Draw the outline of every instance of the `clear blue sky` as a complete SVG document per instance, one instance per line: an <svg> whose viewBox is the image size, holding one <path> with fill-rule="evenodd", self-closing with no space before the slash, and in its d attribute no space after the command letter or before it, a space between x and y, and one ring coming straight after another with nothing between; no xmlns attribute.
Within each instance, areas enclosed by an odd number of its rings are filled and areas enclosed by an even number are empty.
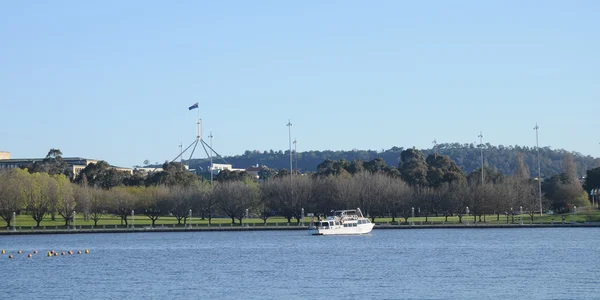
<svg viewBox="0 0 600 300"><path fill-rule="evenodd" d="M173 159L179 153L179 143L190 144L195 138L197 111L188 111L188 106L199 101L205 136L213 130L215 149L225 155L241 154L245 150L288 149L288 117L293 122L292 137L298 138L298 151L315 150L388 149L392 146L430 148L433 141L472 143L483 130L484 141L496 145L535 145L535 122L540 124L540 144L599 157L600 65L600 1L339 1L0 1L0 151L10 151L14 158L43 157L50 148L60 148L64 155L103 159L114 165L126 166ZM194 157L205 157L199 151Z"/></svg>

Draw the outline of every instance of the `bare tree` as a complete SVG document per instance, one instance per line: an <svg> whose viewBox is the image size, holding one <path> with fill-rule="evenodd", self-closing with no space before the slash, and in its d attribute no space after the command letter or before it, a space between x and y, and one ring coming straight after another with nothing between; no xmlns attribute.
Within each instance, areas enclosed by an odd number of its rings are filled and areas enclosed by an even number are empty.
<svg viewBox="0 0 600 300"><path fill-rule="evenodd" d="M74 199L77 204L77 210L83 214L86 221L90 217L91 203L92 195L89 187L85 185L74 185L73 188Z"/></svg>
<svg viewBox="0 0 600 300"><path fill-rule="evenodd" d="M179 186L172 186L169 191L166 198L170 207L170 211L177 220L179 225L181 225L181 220L184 219L184 225L187 224L187 219L189 215L189 212L192 208L193 194L189 187Z"/></svg>
<svg viewBox="0 0 600 300"><path fill-rule="evenodd" d="M362 172L355 175L357 185L359 186L358 197L359 206L372 220L374 223L376 217L381 215L381 202L384 191L384 186L385 184L382 180L382 174L378 173L373 174L366 172Z"/></svg>
<svg viewBox="0 0 600 300"><path fill-rule="evenodd" d="M388 208L388 210L391 214L392 218L392 222L395 222L396 218L400 216L400 213L404 205L411 202L411 188L403 181L399 179L389 178L388 176L388 194L386 197L385 204Z"/></svg>
<svg viewBox="0 0 600 300"><path fill-rule="evenodd" d="M275 215L275 211L277 207L277 192L276 183L271 180L264 182L259 186L260 194L256 208L256 210L260 219L263 220L263 225L266 225L268 218Z"/></svg>
<svg viewBox="0 0 600 300"><path fill-rule="evenodd" d="M578 182L578 179L577 166L575 162L572 154L568 152L564 154L562 162L563 173L566 178L562 181L564 182L571 183Z"/></svg>
<svg viewBox="0 0 600 300"><path fill-rule="evenodd" d="M306 176L296 176L291 184L289 178L275 178L269 182L269 194L278 214L286 218L290 223L292 218L296 218L299 221L303 205L310 205L313 198L313 191L312 180Z"/></svg>
<svg viewBox="0 0 600 300"><path fill-rule="evenodd" d="M470 190L468 183L462 182L454 182L450 184L448 198L450 203L449 207L454 214L459 218L459 223L462 223L462 218L466 213L466 209L469 205L469 201L468 197L471 191Z"/></svg>
<svg viewBox="0 0 600 300"><path fill-rule="evenodd" d="M258 195L258 188L251 183L242 182L240 181L232 181L230 182L224 182L217 185L214 190L214 195L220 209L231 218L233 224L235 224L235 219L238 219L241 223L245 215L246 209L252 210L256 202Z"/></svg>
<svg viewBox="0 0 600 300"><path fill-rule="evenodd" d="M166 201L168 193L168 188L164 186L155 186L153 187L148 187L143 191L138 199L138 206L151 221L153 228L157 220L168 211L168 206Z"/></svg>
<svg viewBox="0 0 600 300"><path fill-rule="evenodd" d="M193 195L195 204L203 219L205 218L208 219L208 224L211 225L212 223L212 219L217 208L215 198L213 194L213 187L209 185L208 187L204 185L199 188L195 190Z"/></svg>
<svg viewBox="0 0 600 300"><path fill-rule="evenodd" d="M137 202L135 198L141 198L144 191L140 188L134 188L116 187L105 193L104 197L106 197L107 201L107 205L112 213L120 218L121 222L121 225L128 225L127 217L131 215L132 210L136 209Z"/></svg>
<svg viewBox="0 0 600 300"><path fill-rule="evenodd" d="M89 214L89 218L94 221L94 226L97 226L98 221L101 219L105 211L109 209L108 202L108 194L105 190L97 188L89 188L88 192L89 192L90 201Z"/></svg>
<svg viewBox="0 0 600 300"><path fill-rule="evenodd" d="M293 183L293 187L291 197L293 198L292 203L292 210L294 218L296 218L298 224L300 223L302 215L302 210L304 206L308 206L312 202L313 196L313 182L310 177L306 176L295 176Z"/></svg>
<svg viewBox="0 0 600 300"><path fill-rule="evenodd" d="M516 170L514 175L515 177L523 180L531 178L530 177L530 175L529 170L525 164L524 161L523 153L519 152L518 152L516 156Z"/></svg>
<svg viewBox="0 0 600 300"><path fill-rule="evenodd" d="M530 219L533 223L535 213L540 211L540 204L539 200L538 189L535 184L528 183L524 189L525 192L523 200L523 207L524 209L530 217Z"/></svg>

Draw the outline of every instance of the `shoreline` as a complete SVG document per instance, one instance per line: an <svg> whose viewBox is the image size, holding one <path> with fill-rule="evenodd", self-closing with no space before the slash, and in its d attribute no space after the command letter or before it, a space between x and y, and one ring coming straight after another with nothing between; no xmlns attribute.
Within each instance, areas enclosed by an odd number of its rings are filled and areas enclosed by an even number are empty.
<svg viewBox="0 0 600 300"><path fill-rule="evenodd" d="M153 228L147 227L125 228L91 228L63 229L43 229L33 228L29 229L21 228L15 231L11 229L0 231L0 236L21 235L69 234L121 233L163 232L225 232L266 231L271 231L308 230L308 226L258 226L240 227L224 226L202 227L172 227L158 226ZM394 230L429 229L502 229L525 228L595 228L600 227L600 223L595 222L593 223L576 223L534 224L483 224L479 223L473 224L450 224L428 225L419 224L409 225L397 225L379 224L375 226L373 230Z"/></svg>

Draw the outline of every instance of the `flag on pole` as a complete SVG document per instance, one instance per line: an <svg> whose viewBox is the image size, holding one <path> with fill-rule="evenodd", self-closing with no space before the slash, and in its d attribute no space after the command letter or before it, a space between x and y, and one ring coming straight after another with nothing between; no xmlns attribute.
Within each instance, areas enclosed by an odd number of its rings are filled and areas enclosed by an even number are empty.
<svg viewBox="0 0 600 300"><path fill-rule="evenodd" d="M200 103L197 102L188 108L190 109L188 110L192 110L198 108L198 104Z"/></svg>

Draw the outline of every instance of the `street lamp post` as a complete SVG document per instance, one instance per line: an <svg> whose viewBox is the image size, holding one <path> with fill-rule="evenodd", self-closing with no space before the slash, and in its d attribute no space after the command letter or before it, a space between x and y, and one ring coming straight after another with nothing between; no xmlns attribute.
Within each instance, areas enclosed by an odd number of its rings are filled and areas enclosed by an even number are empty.
<svg viewBox="0 0 600 300"><path fill-rule="evenodd" d="M297 146L297 139L295 138L293 142L294 146L294 152L295 168L298 173L298 163Z"/></svg>
<svg viewBox="0 0 600 300"><path fill-rule="evenodd" d="M213 137L212 132L211 130L209 137L210 141L210 177L211 188L213 184L213 156L212 158L213 151L212 141Z"/></svg>
<svg viewBox="0 0 600 300"><path fill-rule="evenodd" d="M540 211L540 215L541 217L543 212L542 203L541 180L540 158L539 145L539 139L538 135L539 127L537 123L536 122L536 126L533 128L536 132L536 141L537 157L538 177L538 187L539 197Z"/></svg>
<svg viewBox="0 0 600 300"><path fill-rule="evenodd" d="M519 208L519 219L520 225L523 225L523 221L522 219L523 209L521 205Z"/></svg>
<svg viewBox="0 0 600 300"><path fill-rule="evenodd" d="M248 217L249 211L247 208L245 211L245 220L246 218L245 224L246 222L245 227L249 227L248 221Z"/></svg>
<svg viewBox="0 0 600 300"><path fill-rule="evenodd" d="M477 136L480 138L480 148L481 166L481 181L483 187L484 181L484 171L483 166L484 168L483 150L483 137L484 137L481 131L480 130L480 135Z"/></svg>
<svg viewBox="0 0 600 300"><path fill-rule="evenodd" d="M481 198L482 205L484 202L485 193L484 178L484 166L483 149L484 145L483 144L483 137L484 137L481 131L478 137L480 138L480 147L481 167L481 188L482 190ZM474 223L477 224L477 220L475 214L474 217ZM485 219L485 213L484 215L484 221Z"/></svg>
<svg viewBox="0 0 600 300"><path fill-rule="evenodd" d="M301 219L300 217L301 222L301 226L304 226L303 222L304 214L304 208L302 208L301 211Z"/></svg>
<svg viewBox="0 0 600 300"><path fill-rule="evenodd" d="M466 214L465 221L466 219L466 224L468 225L469 216L470 210L469 212L469 207L467 206L465 210Z"/></svg>
<svg viewBox="0 0 600 300"><path fill-rule="evenodd" d="M292 157L292 148L291 133L291 129L292 125L291 120L288 120L288 124L285 125L288 126L289 136L289 148L290 172L290 184L292 181L293 172Z"/></svg>
<svg viewBox="0 0 600 300"><path fill-rule="evenodd" d="M413 220L411 220L411 225L414 225L414 215L415 217L414 211L414 207L411 207L411 216Z"/></svg>
<svg viewBox="0 0 600 300"><path fill-rule="evenodd" d="M76 229L76 212L77 211L73 210L73 227L75 231Z"/></svg>
<svg viewBox="0 0 600 300"><path fill-rule="evenodd" d="M192 209L190 209L189 212L189 216L188 227L191 228L192 228L191 220L192 218Z"/></svg>
<svg viewBox="0 0 600 300"><path fill-rule="evenodd" d="M16 212L13 212L13 231L16 231Z"/></svg>
<svg viewBox="0 0 600 300"><path fill-rule="evenodd" d="M134 230L135 230L134 217L134 210L131 211L132 228Z"/></svg>

